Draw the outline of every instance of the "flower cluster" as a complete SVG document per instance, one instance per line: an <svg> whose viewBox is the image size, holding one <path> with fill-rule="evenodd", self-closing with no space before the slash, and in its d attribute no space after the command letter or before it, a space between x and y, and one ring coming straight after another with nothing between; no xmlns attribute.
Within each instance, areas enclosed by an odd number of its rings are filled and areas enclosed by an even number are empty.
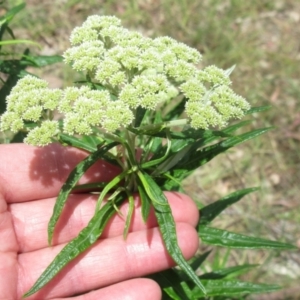
<svg viewBox="0 0 300 300"><path fill-rule="evenodd" d="M54 89L49 89L47 82L32 76L26 76L18 81L17 85L12 89L11 93L7 98L7 111L1 116L1 129L5 130L9 129L15 132L24 128L26 122L32 121L37 125L31 129L25 140L25 143L42 146L50 143L61 131L70 135L78 134L87 135L92 134L92 126L102 126L106 131L113 132L122 126L127 127L133 120L133 114L128 105L120 100L112 101L108 91L100 90L93 90L86 86L78 87L69 87L64 90ZM65 115L61 129L58 121L52 119L52 112L55 110Z"/></svg>
<svg viewBox="0 0 300 300"><path fill-rule="evenodd" d="M47 112L48 110L52 111L57 108L61 97L61 90L57 89L50 89L47 82L30 75L29 75L18 81L18 84L12 89L11 93L7 98L7 111L1 116L1 130L5 130L9 129L14 132L16 132L24 128L24 122L33 122L39 124L44 120L46 120L39 129L37 128L32 129L25 141L31 144L42 145L51 142L51 137L56 135L58 132L58 125L57 121L52 121L48 120Z"/></svg>
<svg viewBox="0 0 300 300"><path fill-rule="evenodd" d="M71 46L64 54L65 62L71 64L75 70L86 72L94 84L101 86L101 90L93 89L87 86L75 87L69 87L63 90L55 89L49 89L46 82L33 76L27 76L21 79L13 89L7 99L7 111L1 118L1 129L16 132L32 122L38 125L29 132L26 142L38 145L44 145L50 142L61 131L71 135L78 134L87 135L91 134L95 126L100 127L109 132L114 132L131 124L134 118L134 112L136 108L141 107L151 110L156 110L161 103L168 102L180 94L187 98L185 111L192 127L205 129L211 126L225 126L230 118L240 118L249 107L245 99L235 94L230 87L231 82L226 72L214 66L210 66L200 70L197 66L201 59L200 52L169 37L148 38L137 32L130 31L122 27L120 19L110 16L91 16L81 26L74 29L70 38ZM61 124L53 119L53 110L64 114L64 118Z"/></svg>

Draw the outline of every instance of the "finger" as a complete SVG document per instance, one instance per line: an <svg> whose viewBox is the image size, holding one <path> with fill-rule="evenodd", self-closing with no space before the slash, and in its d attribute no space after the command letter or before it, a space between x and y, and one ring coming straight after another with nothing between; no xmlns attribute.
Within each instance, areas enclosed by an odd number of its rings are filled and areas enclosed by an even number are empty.
<svg viewBox="0 0 300 300"><path fill-rule="evenodd" d="M154 281L149 279L143 278L137 278L135 279L128 280L94 291L93 291L83 295L75 297L67 298L68 300L99 300L97 299L106 300L124 300L128 299L133 300L160 300L162 295L161 290L158 284ZM66 298L56 298L52 300L65 300Z"/></svg>
<svg viewBox="0 0 300 300"><path fill-rule="evenodd" d="M27 252L47 247L47 228L52 212L55 201L54 197L49 199L33 201L26 203L16 203L10 205L10 210L14 224L15 234L19 244L19 252ZM97 196L79 194L70 196L65 206L62 214L55 229L53 244L58 244L67 242L76 237L81 230L86 226L94 214ZM197 224L199 215L198 210L193 200L183 194L171 192L166 192L165 195L167 196L175 222L190 223L193 227ZM116 214L108 224L101 238L122 235L128 210L128 202L125 202L120 209L123 216ZM157 226L155 215L152 209L146 224L143 220L141 214L141 206L139 198L135 196L135 209L130 229L130 231L138 231Z"/></svg>
<svg viewBox="0 0 300 300"><path fill-rule="evenodd" d="M88 155L85 152L71 147L64 147L59 144L53 144L40 148L22 144L9 144L0 146L0 151L1 162L0 167L0 192L9 203L25 201L53 197L57 195L61 187L74 167ZM106 162L100 160L89 169L79 182L82 184L87 182L108 181L118 173L119 169L115 166L110 165Z"/></svg>
<svg viewBox="0 0 300 300"><path fill-rule="evenodd" d="M55 297L65 297L78 294L129 279L142 276L169 268L174 265L163 244L159 230L155 228L129 234L125 241L122 236L101 240L88 250L80 255L63 269L50 283L28 299L47 299ZM18 291L20 296L29 289L63 246L56 246L51 249L47 248L33 252L22 254L19 257L19 283ZM197 250L199 241L197 233L191 225L184 223L180 223L176 226L178 241L179 245L185 258L188 259L192 257Z"/></svg>

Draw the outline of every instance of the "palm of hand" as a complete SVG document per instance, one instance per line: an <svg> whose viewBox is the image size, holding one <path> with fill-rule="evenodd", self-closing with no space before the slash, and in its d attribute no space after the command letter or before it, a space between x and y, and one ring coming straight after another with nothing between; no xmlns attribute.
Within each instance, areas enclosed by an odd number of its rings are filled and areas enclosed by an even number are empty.
<svg viewBox="0 0 300 300"><path fill-rule="evenodd" d="M60 187L73 167L86 155L76 150L55 145L39 149L21 144L15 145L0 145L0 148L0 276L0 299L19 299L31 286L67 242L74 238L92 217L95 207L96 198L89 194L75 194L71 195L56 228L53 247L47 246L47 225ZM152 280L138 277L168 268L174 265L163 245L154 215L152 212L146 224L141 219L139 200L136 196L134 217L127 240L123 240L124 219L117 215L111 220L102 237L93 247L80 255L39 292L27 299L62 299L76 295L73 299L129 299L160 299L161 293L158 285ZM179 244L186 258L192 257L198 247L198 237L194 228L198 220L198 211L194 203L186 196L174 193L167 193L177 226ZM83 180L85 182L96 180L108 180L118 171L102 162L98 165L91 168ZM126 217L127 203L120 208Z"/></svg>

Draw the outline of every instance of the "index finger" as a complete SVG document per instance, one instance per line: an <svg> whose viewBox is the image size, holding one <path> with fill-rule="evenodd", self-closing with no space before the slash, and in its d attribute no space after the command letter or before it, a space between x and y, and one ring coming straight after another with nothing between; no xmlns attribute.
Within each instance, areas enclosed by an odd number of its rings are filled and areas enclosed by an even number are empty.
<svg viewBox="0 0 300 300"><path fill-rule="evenodd" d="M0 192L9 203L20 202L53 197L57 196L58 192L70 173L77 164L87 156L86 152L70 147L65 147L59 144L53 144L43 147L35 147L23 144L7 144L5 145L0 145ZM119 169L104 161L100 160L91 167L81 179L78 183L109 181L118 173Z"/></svg>

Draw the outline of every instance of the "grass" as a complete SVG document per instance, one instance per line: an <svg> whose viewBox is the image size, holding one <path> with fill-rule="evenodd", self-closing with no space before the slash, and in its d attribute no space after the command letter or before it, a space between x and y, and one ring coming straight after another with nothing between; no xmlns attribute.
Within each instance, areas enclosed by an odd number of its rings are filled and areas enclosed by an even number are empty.
<svg viewBox="0 0 300 300"><path fill-rule="evenodd" d="M224 1L210 0L197 1L191 0L145 0L105 1L87 0L83 3L78 0L59 1L55 0L27 0L27 9L13 23L16 36L40 42L43 47L40 53L47 54L61 54L68 46L68 37L73 27L80 24L88 15L95 14L115 15L123 20L125 26L139 30L149 36L168 35L198 49L204 56L203 65L215 64L223 68L238 65L231 78L236 92L246 97L253 106L271 104L272 109L256 116L251 126L255 128L266 126L275 126L274 130L265 135L221 156L199 171L185 182L185 186L193 198L203 203L207 203L237 189L253 186L261 186L260 192L250 196L229 210L218 220L220 227L286 242L300 244L299 230L300 214L298 197L300 177L300 136L299 132L300 120L300 71L299 64L300 2L291 0L256 0L250 1L228 0ZM300 261L295 253L243 252L231 251L228 262L260 263L263 267L247 276L249 280L277 283L290 287L297 285L300 278L300 272L292 266L300 266ZM52 86L66 86L74 80L69 68L57 72L57 67L51 67L44 70L40 75L51 82ZM8 8L20 2L15 0L5 1L3 6Z"/></svg>

